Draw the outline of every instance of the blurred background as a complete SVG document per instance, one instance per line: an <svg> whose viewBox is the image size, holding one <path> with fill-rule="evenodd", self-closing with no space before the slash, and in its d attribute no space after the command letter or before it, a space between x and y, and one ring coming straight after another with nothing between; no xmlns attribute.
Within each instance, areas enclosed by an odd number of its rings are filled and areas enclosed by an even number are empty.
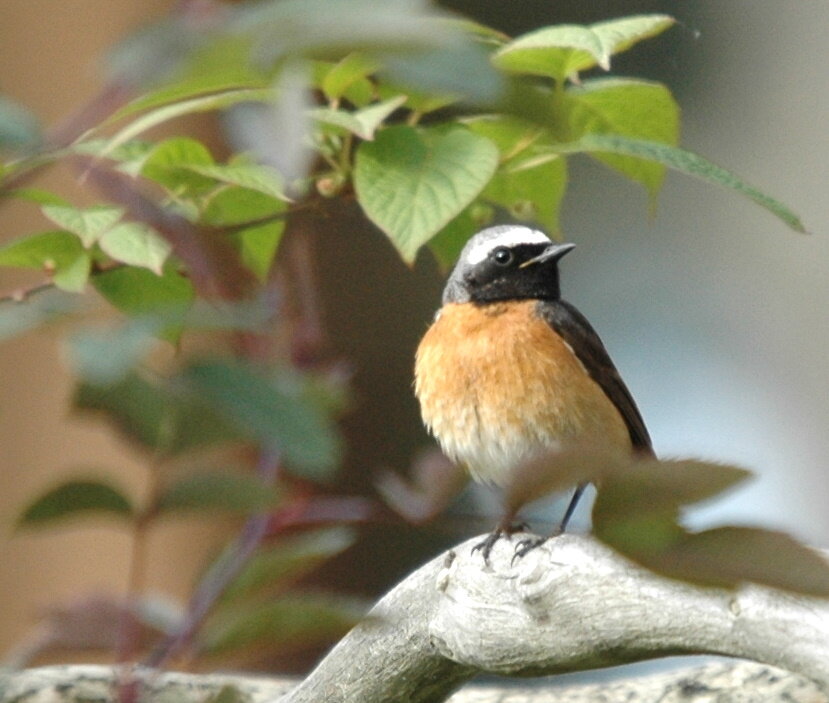
<svg viewBox="0 0 829 703"><path fill-rule="evenodd" d="M642 1L457 0L443 3L514 35L550 23L588 22L641 12L667 12L680 20L677 28L617 59L613 73L644 76L668 83L683 109L683 145L732 170L794 208L813 235L795 235L763 210L731 193L670 173L655 215L650 216L644 191L586 160L574 166L562 216L564 237L579 246L563 265L563 290L595 325L640 406L660 455L700 457L738 463L757 472L752 484L689 516L693 527L729 521L783 528L812 544L829 546L827 459L829 455L829 314L829 204L828 73L825 66L829 4L802 0ZM88 591L120 592L125 587L130 537L107 523L83 523L41 533L14 534L15 512L46 486L83 468L104 470L140 496L144 486L141 458L100 422L68 414L71 381L61 363L60 326L6 343L0 354L0 653L19 643L45 608ZM369 493L378 469L406 470L415 452L428 445L410 388L413 351L439 301L443 276L426 255L410 271L379 235L344 216L340 235L319 240L317 254L330 355L346 360L355 371L355 404L344 424L351 446L343 481L344 490ZM54 124L96 93L102 84L102 53L126 33L170 10L172 0L4 0L0 5L0 90L35 111L46 125ZM440 545L489 529L491 519L463 521L467 510L496 510L488 496L467 496L450 533L400 527L367 530L362 542L327 568L321 577L370 597L436 552ZM184 598L205 555L232 526L176 520L153 532L148 569L150 588ZM0 242L44 227L35 207L5 205L0 214ZM95 196L73 184L73 173L58 167L42 183L83 204ZM207 118L176 127L205 138L219 129ZM28 280L0 269L0 295Z"/></svg>

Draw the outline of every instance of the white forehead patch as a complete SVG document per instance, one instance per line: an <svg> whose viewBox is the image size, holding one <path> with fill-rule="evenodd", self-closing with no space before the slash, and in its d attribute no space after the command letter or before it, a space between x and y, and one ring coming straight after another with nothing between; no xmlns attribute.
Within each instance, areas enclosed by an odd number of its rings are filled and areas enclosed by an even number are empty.
<svg viewBox="0 0 829 703"><path fill-rule="evenodd" d="M485 259L494 248L501 247L512 247L527 244L550 244L551 240L543 232L526 227L513 227L504 230L493 237L486 239L472 246L466 257L466 262L470 265L476 265Z"/></svg>

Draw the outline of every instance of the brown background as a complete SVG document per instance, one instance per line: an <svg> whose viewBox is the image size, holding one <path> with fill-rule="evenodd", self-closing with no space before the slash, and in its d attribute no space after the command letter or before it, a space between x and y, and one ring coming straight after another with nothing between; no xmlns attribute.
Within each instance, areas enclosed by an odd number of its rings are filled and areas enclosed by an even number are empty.
<svg viewBox="0 0 829 703"><path fill-rule="evenodd" d="M827 461L829 450L829 363L825 352L829 338L829 246L827 242L829 146L825 131L829 97L825 64L829 5L799 0L659 2L571 3L519 2L473 4L491 22L500 11L508 29L648 10L672 11L682 20L663 52L644 69L672 84L684 108L685 145L743 174L795 207L816 234L810 238L795 237L762 211L735 196L678 176L670 177L656 218L649 223L642 193L591 165L576 167L564 214L565 235L580 245L565 269L564 291L595 323L637 398L660 451L739 461L759 471L759 481L703 515L706 520L760 521L792 530L813 543L829 544ZM144 476L140 457L97 422L67 415L70 381L61 360L59 327L6 343L0 354L0 653L21 640L40 608L93 588L116 592L124 588L129 544L126 534L105 523L76 525L40 534L12 535L15 510L46 485L83 467L104 469L140 497ZM412 448L423 442L408 384L412 348L438 298L437 272L425 262L412 274L370 232L323 242L322 267L331 342L357 369L357 406L348 424L358 449L349 461L368 470L382 463L401 467ZM100 87L100 54L126 31L161 13L172 3L159 0L4 0L0 5L0 90L32 108L46 124L54 124ZM153 533L148 582L155 589L181 596L219 527L176 521ZM14 205L0 210L0 239L6 240L44 226L34 206ZM58 168L43 184L72 195L71 174ZM32 279L0 270L0 293ZM78 203L90 196L77 191Z"/></svg>

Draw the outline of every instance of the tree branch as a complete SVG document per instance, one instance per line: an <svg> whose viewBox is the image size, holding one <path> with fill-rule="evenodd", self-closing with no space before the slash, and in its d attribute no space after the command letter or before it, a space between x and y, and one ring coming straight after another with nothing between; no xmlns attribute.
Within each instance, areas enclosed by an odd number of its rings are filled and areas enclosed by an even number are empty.
<svg viewBox="0 0 829 703"><path fill-rule="evenodd" d="M512 676L533 676L583 670L685 653L709 653L749 659L809 677L825 690L829 690L829 602L748 586L734 592L701 588L657 576L629 562L589 536L565 535L549 541L512 565L513 544L502 539L491 554L491 568L485 568L480 555L470 550L481 538L475 538L420 568L384 597L371 612L371 618L351 631L304 681L284 698L285 703L371 701L439 701L479 671Z"/></svg>
<svg viewBox="0 0 829 703"><path fill-rule="evenodd" d="M238 686L245 695L255 686L251 701L351 703L444 702L456 688L481 671L520 677L589 669L683 653L710 653L755 660L763 665L736 662L607 684L553 689L558 703L618 700L643 702L709 700L714 690L720 702L743 700L798 700L827 703L829 687L829 602L748 586L734 592L701 588L663 578L632 564L590 537L564 534L512 564L513 545L505 539L495 545L489 568L471 548L480 538L465 543L424 565L387 594L372 610L369 618L348 634L304 681L290 690L286 682L273 682L263 689L261 681L243 678L194 677L188 684L202 692L220 687L219 680ZM529 688L466 687L451 698L452 703L552 700L550 687L535 695ZM11 691L32 693L33 686L20 688L26 676L38 676L37 670L0 679L0 698L7 701ZM182 675L158 675L146 672L139 677L161 687L168 676L180 682ZM765 665L784 668L790 675Z"/></svg>

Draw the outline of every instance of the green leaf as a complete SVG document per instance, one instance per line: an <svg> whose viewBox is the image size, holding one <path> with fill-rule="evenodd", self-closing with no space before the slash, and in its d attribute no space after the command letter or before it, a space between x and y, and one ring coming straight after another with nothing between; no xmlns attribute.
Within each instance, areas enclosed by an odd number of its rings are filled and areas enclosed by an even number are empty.
<svg viewBox="0 0 829 703"><path fill-rule="evenodd" d="M90 276L92 261L90 254L85 251L73 261L55 270L52 276L52 280L57 287L62 290L73 293L79 293L83 291Z"/></svg>
<svg viewBox="0 0 829 703"><path fill-rule="evenodd" d="M124 214L123 208L106 205L101 205L83 209L65 205L47 204L41 208L44 215L55 224L79 237L84 247L88 249L99 239L102 234L118 222Z"/></svg>
<svg viewBox="0 0 829 703"><path fill-rule="evenodd" d="M57 287L68 292L80 292L85 286L91 266L91 259L78 238L69 232L61 231L50 231L12 241L4 247L0 247L0 266L41 269L50 277Z"/></svg>
<svg viewBox="0 0 829 703"><path fill-rule="evenodd" d="M377 91L373 82L367 78L356 81L349 86L342 97L359 109L366 106L378 97Z"/></svg>
<svg viewBox="0 0 829 703"><path fill-rule="evenodd" d="M412 262L420 248L473 201L490 180L498 164L498 151L493 143L462 128L455 128L447 131L431 129L418 130L411 127L397 126L379 132L374 142L362 142L357 150L354 180L358 201L369 218L386 233L407 262Z"/></svg>
<svg viewBox="0 0 829 703"><path fill-rule="evenodd" d="M443 94L442 95L414 89L408 86L404 88L387 81L378 85L376 89L377 95L382 99L388 99L403 93L408 97L404 107L422 116L458 102L459 98L455 95Z"/></svg>
<svg viewBox="0 0 829 703"><path fill-rule="evenodd" d="M466 34L470 34L493 45L499 46L509 41L511 37L496 29L488 26L462 16L445 18L444 22L451 26L455 26L461 30Z"/></svg>
<svg viewBox="0 0 829 703"><path fill-rule="evenodd" d="M255 274L261 282L266 280L285 228L285 221L283 220L248 227L233 233L230 238L237 245L242 263Z"/></svg>
<svg viewBox="0 0 829 703"><path fill-rule="evenodd" d="M148 226L142 223L134 222L124 222L116 225L104 233L99 240L99 244L102 250L115 260L134 266L142 267L161 275L163 265L172 250L171 245Z"/></svg>
<svg viewBox="0 0 829 703"><path fill-rule="evenodd" d="M589 134L574 142L557 146L556 149L560 154L605 152L651 160L678 171L733 190L744 195L779 218L793 230L802 233L807 232L799 217L783 204L747 183L735 174L712 163L699 155L663 144L613 135Z"/></svg>
<svg viewBox="0 0 829 703"><path fill-rule="evenodd" d="M224 511L234 513L249 514L271 510L277 505L278 495L275 489L256 477L250 475L215 472L202 472L187 476L175 482L160 493L153 509L163 514L191 511Z"/></svg>
<svg viewBox="0 0 829 703"><path fill-rule="evenodd" d="M77 142L70 147L71 153L97 158L105 158L115 162L114 169L133 178L139 177L147 156L157 145L147 141L136 139L128 141L110 150L106 147L108 143L105 139L93 139L83 142Z"/></svg>
<svg viewBox="0 0 829 703"><path fill-rule="evenodd" d="M615 469L602 479L602 490L595 503L594 515L599 522L624 520L638 512L673 512L684 506L691 505L715 496L749 477L751 472L736 467L708 462L685 460L674 460L666 461L648 460L636 462L628 466ZM643 496L647 496L646 507L641 507Z"/></svg>
<svg viewBox="0 0 829 703"><path fill-rule="evenodd" d="M18 519L18 526L28 527L41 526L63 518L93 514L108 514L129 520L134 517L134 510L129 500L117 489L106 483L88 480L74 480L65 483L45 493L28 506Z"/></svg>
<svg viewBox="0 0 829 703"><path fill-rule="evenodd" d="M320 86L328 100L338 100L346 95L355 83L360 83L377 70L378 66L376 61L358 52L354 52L347 55L326 72Z"/></svg>
<svg viewBox="0 0 829 703"><path fill-rule="evenodd" d="M663 461L649 460L618 468L604 473L593 511L594 534L626 556L663 575L707 586L732 588L750 582L816 596L829 597L829 565L823 557L784 534L753 528L727 526L695 533L687 531L678 523L681 508L715 496L747 477L749 472L733 467L697 461Z"/></svg>
<svg viewBox="0 0 829 703"><path fill-rule="evenodd" d="M259 192L236 186L218 188L206 201L200 221L211 226L233 228L229 235L229 240L235 244L243 264L247 267L262 281L266 278L285 228L285 218L275 217L285 211L287 206L285 202ZM250 226L244 227L247 222Z"/></svg>
<svg viewBox="0 0 829 703"><path fill-rule="evenodd" d="M131 122L112 137L105 145L100 156L106 156L120 146L148 130L170 120L189 114L222 110L237 104L245 102L268 102L273 98L273 92L269 89L236 89L194 98L159 107L154 109Z"/></svg>
<svg viewBox="0 0 829 703"><path fill-rule="evenodd" d="M206 654L216 654L256 647L259 652L267 651L269 655L301 649L306 649L314 644L325 643L338 639L362 619L365 609L363 603L341 597L318 594L306 593L286 596L270 603L224 609L207 623L200 634L199 649Z"/></svg>
<svg viewBox="0 0 829 703"><path fill-rule="evenodd" d="M77 237L66 231L50 231L14 240L0 248L0 266L41 269L57 269L73 262L84 253L83 246Z"/></svg>
<svg viewBox="0 0 829 703"><path fill-rule="evenodd" d="M149 151L140 162L140 175L153 180L162 185L172 192L178 194L196 194L207 191L215 186L215 180L198 174L194 169L200 166L210 166L215 163L208 149L200 141L186 137L176 137L162 142Z"/></svg>
<svg viewBox="0 0 829 703"><path fill-rule="evenodd" d="M42 138L39 124L35 116L22 106L6 97L0 95L0 149L8 148L17 149L31 148L39 144Z"/></svg>
<svg viewBox="0 0 829 703"><path fill-rule="evenodd" d="M237 362L200 362L192 365L183 372L181 379L189 388L242 432L257 441L280 452L289 464L303 475L316 480L327 479L336 465L339 452L339 440L330 419L315 406L296 384L280 382L279 378L273 379L258 374L250 367Z"/></svg>
<svg viewBox="0 0 829 703"><path fill-rule="evenodd" d="M375 132L385 119L407 101L407 96L396 96L353 112L328 108L318 108L311 111L311 117L317 121L340 128L354 134L364 140L373 140Z"/></svg>
<svg viewBox="0 0 829 703"><path fill-rule="evenodd" d="M152 314L160 315L174 319L170 324L174 327L180 327L175 318L183 318L185 312L190 306L194 298L194 289L190 280L171 267L166 268L160 276L146 269L129 266L124 266L97 274L92 281L95 288L110 304L127 315L135 317ZM173 340L179 336L175 330L167 329L164 337Z"/></svg>
<svg viewBox="0 0 829 703"><path fill-rule="evenodd" d="M597 66L609 71L611 55L623 52L642 40L658 35L673 25L675 21L670 16L653 14L628 17L586 26L578 25L560 25L543 28L518 37L501 48L492 57L493 64L504 71L550 77L560 83L581 71Z"/></svg>
<svg viewBox="0 0 829 703"><path fill-rule="evenodd" d="M20 189L4 190L0 197L12 197L43 205L57 205L70 206L69 202L62 197L49 191L39 188L18 188Z"/></svg>
<svg viewBox="0 0 829 703"><path fill-rule="evenodd" d="M173 397L157 384L152 383L136 373L132 373L115 384L101 385L82 383L77 386L73 399L74 407L86 410L92 410L104 413L125 436L150 449L161 450L172 443L175 410Z"/></svg>
<svg viewBox="0 0 829 703"><path fill-rule="evenodd" d="M515 514L526 504L555 492L563 491L575 485L589 483L604 486L606 477L621 472L631 464L632 458L625 452L609 450L603 443L589 441L561 450L551 450L519 463L511 473L509 483L505 486L503 499L504 509Z"/></svg>
<svg viewBox="0 0 829 703"><path fill-rule="evenodd" d="M186 65L182 67L181 75L176 77L174 82L143 93L98 125L98 129L109 126L134 115L163 106L210 94L220 94L236 90L265 88L271 80L268 76L254 69L249 60L250 48L250 38L233 36L214 37L208 42L192 51Z"/></svg>
<svg viewBox="0 0 829 703"><path fill-rule="evenodd" d="M829 565L820 553L801 544L788 535L763 529L740 527L721 527L697 533L685 534L669 552L653 562L652 567L669 576L706 585L733 587L749 582L811 596L829 598Z"/></svg>
<svg viewBox="0 0 829 703"><path fill-rule="evenodd" d="M157 453L173 456L191 449L239 439L239 434L222 421L211 408L202 402L175 392L160 382L152 382L136 373L131 373L112 385L80 384L76 389L72 404L77 408L101 412L129 439Z"/></svg>
<svg viewBox="0 0 829 703"><path fill-rule="evenodd" d="M347 549L353 544L356 538L355 531L342 527L320 529L281 539L276 546L259 550L224 592L222 597L224 601L236 600L258 594L262 591L272 592L284 589L286 585L293 583L318 567L325 561Z"/></svg>
<svg viewBox="0 0 829 703"><path fill-rule="evenodd" d="M550 160L514 160L498 171L486 188L481 197L485 200L504 206L515 219L537 223L553 237L560 237L559 214L567 183L567 171L565 158Z"/></svg>
<svg viewBox="0 0 829 703"><path fill-rule="evenodd" d="M241 225L248 223L256 223L261 220L286 211L286 204L272 196L268 196L258 191L236 186L219 187L209 195L206 199L200 220L206 224L218 227L223 227Z"/></svg>
<svg viewBox="0 0 829 703"><path fill-rule="evenodd" d="M591 133L618 135L677 146L679 139L679 108L668 89L661 84L627 79L604 79L586 82L582 85L568 89L559 104L567 131L566 141L572 141ZM650 161L607 153L595 152L594 157L645 186L651 197L655 197L664 179L665 165Z"/></svg>
<svg viewBox="0 0 829 703"><path fill-rule="evenodd" d="M233 163L225 165L218 164L202 165L191 164L187 167L195 173L225 184L237 186L264 194L281 201L290 201L285 193L282 178L276 170L268 166L254 163Z"/></svg>
<svg viewBox="0 0 829 703"><path fill-rule="evenodd" d="M552 152L553 140L547 131L532 123L514 117L489 115L468 120L466 124L474 132L489 139L498 146L501 157L501 163L496 173L481 195L481 199L506 208L514 218L539 224L553 236L557 236L559 229L558 215L567 184L567 170L565 160Z"/></svg>
<svg viewBox="0 0 829 703"><path fill-rule="evenodd" d="M530 154L536 154L538 145L547 145L551 143L551 139L547 131L536 123L524 120L510 115L484 114L464 119L464 123L473 133L486 138L493 142L498 149L502 163L524 154L531 149L537 149Z"/></svg>

